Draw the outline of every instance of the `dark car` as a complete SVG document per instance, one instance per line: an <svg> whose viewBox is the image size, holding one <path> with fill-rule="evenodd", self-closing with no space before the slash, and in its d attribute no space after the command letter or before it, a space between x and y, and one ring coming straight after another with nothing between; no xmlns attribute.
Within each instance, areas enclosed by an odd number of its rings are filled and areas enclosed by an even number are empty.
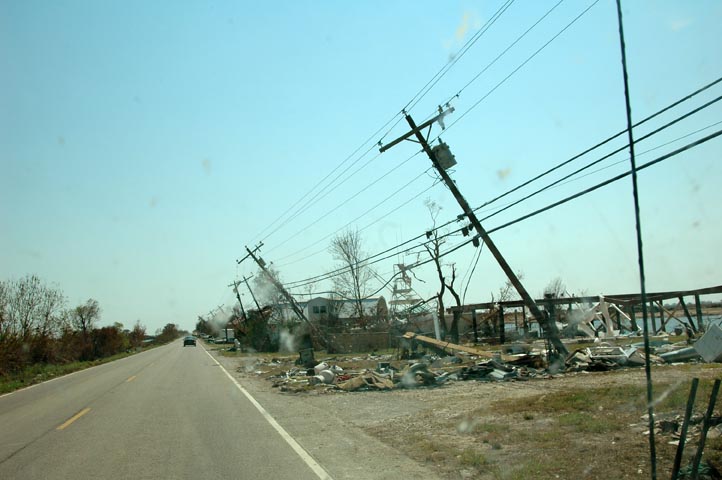
<svg viewBox="0 0 722 480"><path fill-rule="evenodd" d="M196 338L192 336L186 336L184 339L183 346L191 345L196 346Z"/></svg>

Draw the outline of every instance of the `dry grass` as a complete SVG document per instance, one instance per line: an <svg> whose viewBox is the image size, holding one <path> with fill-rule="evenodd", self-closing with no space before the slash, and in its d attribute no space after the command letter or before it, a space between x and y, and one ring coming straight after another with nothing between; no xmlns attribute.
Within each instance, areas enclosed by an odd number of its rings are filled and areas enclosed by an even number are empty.
<svg viewBox="0 0 722 480"><path fill-rule="evenodd" d="M448 478L514 479L649 478L650 467L648 430L645 383L642 368L605 373L570 376L551 381L541 380L500 384L489 393L490 385L478 384L478 395L444 393L442 402L434 401L433 408L411 419L405 418L398 423L371 426L368 431L418 460L432 465ZM713 379L722 375L722 366L697 364L663 368L654 386L656 403L655 414L658 419L683 416L689 391L692 376L701 378L695 412L701 414L706 410ZM656 436L658 478L669 478L676 449L671 434ZM722 438L708 440L704 458L717 465L722 465ZM697 445L693 440L685 451L688 457L694 453ZM430 400L440 391L428 390ZM399 435L401 423L408 435Z"/></svg>

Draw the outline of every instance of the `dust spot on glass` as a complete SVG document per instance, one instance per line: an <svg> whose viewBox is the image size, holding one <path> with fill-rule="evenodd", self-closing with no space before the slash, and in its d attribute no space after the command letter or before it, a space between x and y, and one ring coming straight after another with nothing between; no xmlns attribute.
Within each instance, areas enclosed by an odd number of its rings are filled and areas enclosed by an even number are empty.
<svg viewBox="0 0 722 480"><path fill-rule="evenodd" d="M497 171L498 178L503 181L509 176L511 172L511 168L505 168L507 169L502 169Z"/></svg>
<svg viewBox="0 0 722 480"><path fill-rule="evenodd" d="M62 136L58 136L57 138L57 142L59 146L64 146L65 144L65 138Z"/></svg>
<svg viewBox="0 0 722 480"><path fill-rule="evenodd" d="M699 220L695 220L692 224L692 227L694 228L698 228L702 225L701 224Z"/></svg>
<svg viewBox="0 0 722 480"><path fill-rule="evenodd" d="M206 174L206 175L210 175L212 171L212 165L210 160L206 158L202 160L202 165L203 169Z"/></svg>
<svg viewBox="0 0 722 480"><path fill-rule="evenodd" d="M158 205L159 201L158 197L154 196L149 200L149 206L150 208L154 208Z"/></svg>

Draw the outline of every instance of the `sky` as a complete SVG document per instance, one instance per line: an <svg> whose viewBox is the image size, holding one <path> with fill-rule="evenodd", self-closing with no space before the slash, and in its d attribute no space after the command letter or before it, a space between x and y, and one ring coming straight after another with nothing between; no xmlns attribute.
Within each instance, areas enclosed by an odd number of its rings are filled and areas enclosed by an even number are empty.
<svg viewBox="0 0 722 480"><path fill-rule="evenodd" d="M369 257L415 238L433 226L426 199L442 207L436 221L446 234L463 226L453 221L462 211L416 143L402 142L380 155L377 142L388 143L409 131L402 108L419 124L447 104L455 110L430 129L429 141L446 141L458 162L449 172L460 190L490 231L630 169L626 134L519 190L509 191L627 128L616 5L612 0L391 2L271 1L121 1L0 0L0 280L10 280L33 274L62 289L71 307L93 297L101 304L103 324L142 322L151 332L170 322L191 330L199 315L235 302L230 283L257 270L251 261L235 262L262 240L261 255L291 288L337 267L328 250L332 237L350 229L358 230ZM535 298L552 279L561 278L570 294L634 293L640 290L632 182L627 178L495 232L490 237ZM686 290L720 285L722 230L722 140L719 136L638 172L641 227L647 291ZM722 76L722 3L715 1L623 1L623 13L633 122L638 122ZM446 267L457 266L457 286L466 303L488 302L507 279L487 248L467 245L444 257ZM720 130L722 107L716 103L635 144L638 166ZM380 279L369 287L390 299L394 263L410 265L428 259L419 238L372 265ZM718 84L633 130L637 139L722 94L722 84ZM414 267L414 288L422 299L434 295L439 284L432 266ZM291 289L292 293L313 295L331 288L329 281ZM489 217L485 217L555 181L555 186ZM564 181L560 179L618 149L623 150ZM442 249L451 249L467 239L453 233Z"/></svg>

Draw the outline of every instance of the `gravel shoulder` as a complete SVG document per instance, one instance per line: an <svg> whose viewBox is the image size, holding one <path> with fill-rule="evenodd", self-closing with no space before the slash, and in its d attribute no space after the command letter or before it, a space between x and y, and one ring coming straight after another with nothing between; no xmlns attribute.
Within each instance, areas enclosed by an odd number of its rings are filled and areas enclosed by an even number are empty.
<svg viewBox="0 0 722 480"><path fill-rule="evenodd" d="M425 465L411 458L401 451L368 434L366 428L382 424L390 419L426 410L423 400L413 397L413 391L397 392L362 392L339 395L331 394L279 394L267 380L244 372L243 365L248 359L222 356L212 350L213 355L240 383L316 461L320 463L335 480L356 479L361 480L411 478L425 480L433 480L444 478ZM397 399L406 397L402 402L396 401L388 402L392 395Z"/></svg>
<svg viewBox="0 0 722 480"><path fill-rule="evenodd" d="M380 391L344 392L319 388L303 393L282 393L267 379L254 372L254 359L247 357L226 357L213 352L214 356L335 479L394 479L402 477L425 479L504 479L529 478L530 472L537 478L600 478L608 471L612 478L649 478L649 454L643 390L646 380L643 367L603 372L576 372L522 381L489 382L465 381L448 382L440 387ZM560 416L542 414L545 401L566 392L587 389L608 390L610 403L582 406L578 415L605 421L625 422L623 431L599 429L581 433L560 427ZM655 398L662 398L672 390L686 391L693 376L708 382L722 376L722 364L696 364L690 365L653 367ZM658 441L659 473L670 467L674 454L671 438L659 436ZM564 459L556 470L548 466L556 455ZM637 398L619 399L632 390ZM524 413L526 404L534 414ZM504 405L514 407L506 413Z"/></svg>

